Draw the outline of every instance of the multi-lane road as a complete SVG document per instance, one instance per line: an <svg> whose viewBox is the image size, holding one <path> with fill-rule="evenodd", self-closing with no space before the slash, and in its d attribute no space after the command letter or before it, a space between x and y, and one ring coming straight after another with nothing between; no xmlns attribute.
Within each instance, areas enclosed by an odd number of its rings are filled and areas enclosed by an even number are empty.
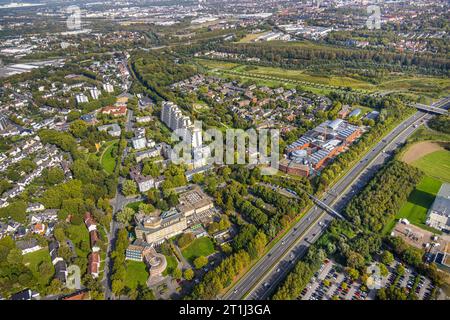
<svg viewBox="0 0 450 320"><path fill-rule="evenodd" d="M223 299L231 300L246 299L267 299L281 281L292 268L297 260L303 256L311 244L318 239L334 217L314 205L298 223L285 234L253 267L246 275L242 278L224 295ZM387 135L334 185L321 200L338 212L342 210L354 194L361 190L368 181L384 164L395 150L406 141L409 136L425 121L430 119L432 115L419 111L400 124ZM448 102L448 97L432 105L441 107L444 101Z"/></svg>

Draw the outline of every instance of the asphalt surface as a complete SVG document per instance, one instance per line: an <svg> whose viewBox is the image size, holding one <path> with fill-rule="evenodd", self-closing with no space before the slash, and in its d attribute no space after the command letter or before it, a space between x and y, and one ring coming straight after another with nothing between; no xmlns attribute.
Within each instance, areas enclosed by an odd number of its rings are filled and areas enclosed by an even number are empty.
<svg viewBox="0 0 450 320"><path fill-rule="evenodd" d="M251 299L260 300L268 298L281 281L295 264L295 262L303 256L310 245L319 238L321 234L335 217L315 206L279 241L275 244L267 254L259 260L249 272L232 288L222 298L228 300ZM419 111L403 122L388 134L371 150L342 178L320 200L338 212L346 205L353 195L363 188L370 179L384 164L395 150L416 130L423 120L428 120L432 115Z"/></svg>
<svg viewBox="0 0 450 320"><path fill-rule="evenodd" d="M108 235L108 243L107 254L105 260L104 278L101 280L105 290L105 300L115 299L111 291L111 284L110 275L112 267L112 262L110 259L110 253L114 250L117 232L121 225L115 220L115 216L117 212L121 210L124 206L130 202L139 201L139 199L133 199L133 201L130 201L122 194L120 189L122 184L125 179L120 175L117 188L116 197L112 200L113 212L113 217L112 221L110 225L110 231ZM130 132L133 127L132 119L133 119L133 110L128 110L127 116L127 120L125 126L126 132ZM126 147L123 152L121 159L121 164L129 152L129 147Z"/></svg>

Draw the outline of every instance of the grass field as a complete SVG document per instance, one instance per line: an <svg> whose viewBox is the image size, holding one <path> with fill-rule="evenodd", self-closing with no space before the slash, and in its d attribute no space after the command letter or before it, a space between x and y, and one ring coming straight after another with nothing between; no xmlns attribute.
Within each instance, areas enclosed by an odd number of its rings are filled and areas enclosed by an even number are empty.
<svg viewBox="0 0 450 320"><path fill-rule="evenodd" d="M200 256L208 256L215 252L214 247L214 246L210 238L206 237L202 237L202 238L195 239L189 246L182 250L183 255L188 261L192 262L196 258Z"/></svg>
<svg viewBox="0 0 450 320"><path fill-rule="evenodd" d="M268 32L262 32L260 33L252 33L248 34L237 42L241 43L247 43L251 42L260 36Z"/></svg>
<svg viewBox="0 0 450 320"><path fill-rule="evenodd" d="M113 155L112 153L113 149L117 147L117 145L116 140L115 142L110 144L104 151L101 157L101 163L105 171L110 174L114 172L114 170L116 163L116 159Z"/></svg>
<svg viewBox="0 0 450 320"><path fill-rule="evenodd" d="M178 265L177 259L172 255L168 256L164 256L166 257L167 265L166 269L163 272L163 276L170 275L171 275Z"/></svg>
<svg viewBox="0 0 450 320"><path fill-rule="evenodd" d="M450 183L450 151L446 150L441 150L429 154L413 162L412 165L420 169L425 172L428 176Z"/></svg>
<svg viewBox="0 0 450 320"><path fill-rule="evenodd" d="M406 218L413 224L420 227L426 229L430 229L425 223L428 209L430 208L442 184L442 182L436 179L426 176L425 176L418 185L408 197L408 201L400 210L396 216L396 219Z"/></svg>
<svg viewBox="0 0 450 320"><path fill-rule="evenodd" d="M87 247L88 249L90 245L89 242L89 233L86 227L83 222L83 224L77 225L71 224L65 229L67 237L68 238L72 241L75 246L75 249L78 256L83 257L87 257L90 251L83 251L80 249L78 244L83 241L87 242Z"/></svg>
<svg viewBox="0 0 450 320"><path fill-rule="evenodd" d="M51 260L49 252L47 247L31 253L29 253L24 255L23 257L23 261L25 265L27 265L32 272L42 285L47 285L53 276L53 275L47 278L43 278L40 274L38 270L39 264L44 261L47 261L51 263Z"/></svg>
<svg viewBox="0 0 450 320"><path fill-rule="evenodd" d="M138 285L139 284L146 286L146 282L148 278L149 275L146 269L146 266L144 262L126 260L126 271L127 269L125 280L125 285L132 289L135 289Z"/></svg>
<svg viewBox="0 0 450 320"><path fill-rule="evenodd" d="M387 235L392 230L399 219L406 218L411 223L426 230L440 234L441 232L430 227L425 224L428 210L434 201L435 197L439 190L442 183L442 181L425 175L409 196L407 201L391 221L387 223L382 231L382 235Z"/></svg>
<svg viewBox="0 0 450 320"><path fill-rule="evenodd" d="M324 74L311 72L307 70L292 70L275 67L251 66L251 70L246 71L247 65L238 63L204 59L196 59L196 61L207 68L214 69L228 76L232 72L239 76L246 78L253 76L258 82L262 80L280 82L284 79L292 81L304 82L304 84L298 83L307 87L315 85L320 89L325 90L350 87L354 90L392 92L400 92L414 96L418 95L434 97L435 98L447 95L450 89L450 80L445 78L422 76L400 75L391 74L383 78L377 85L351 75L343 75L330 73Z"/></svg>

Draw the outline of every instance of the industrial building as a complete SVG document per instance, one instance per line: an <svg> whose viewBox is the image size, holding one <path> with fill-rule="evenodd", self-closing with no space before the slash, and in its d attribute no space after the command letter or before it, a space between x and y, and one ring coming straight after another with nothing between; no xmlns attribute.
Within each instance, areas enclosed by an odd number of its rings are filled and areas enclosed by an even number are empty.
<svg viewBox="0 0 450 320"><path fill-rule="evenodd" d="M433 204L428 213L426 224L436 229L441 230L450 231L450 183L443 183L437 195Z"/></svg>
<svg viewBox="0 0 450 320"><path fill-rule="evenodd" d="M341 119L326 121L308 132L286 148L286 159L281 160L279 167L281 171L291 174L307 177L321 170L329 160L341 153L359 137L363 134L360 127L352 125Z"/></svg>

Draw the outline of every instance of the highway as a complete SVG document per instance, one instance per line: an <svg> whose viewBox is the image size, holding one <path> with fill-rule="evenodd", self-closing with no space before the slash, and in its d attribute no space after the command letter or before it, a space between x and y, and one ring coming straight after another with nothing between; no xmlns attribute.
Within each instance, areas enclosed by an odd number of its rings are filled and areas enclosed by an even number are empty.
<svg viewBox="0 0 450 320"><path fill-rule="evenodd" d="M334 217L314 205L297 224L260 259L246 275L242 278L222 297L227 300L252 299L260 300L268 298L281 281L295 264L295 262L303 256L310 245L317 240ZM430 119L434 115L419 111L400 124L387 135L334 185L321 200L338 212L342 210L354 194L361 190L374 174L381 168L391 155L418 127L424 121ZM442 105L438 102L432 105Z"/></svg>

